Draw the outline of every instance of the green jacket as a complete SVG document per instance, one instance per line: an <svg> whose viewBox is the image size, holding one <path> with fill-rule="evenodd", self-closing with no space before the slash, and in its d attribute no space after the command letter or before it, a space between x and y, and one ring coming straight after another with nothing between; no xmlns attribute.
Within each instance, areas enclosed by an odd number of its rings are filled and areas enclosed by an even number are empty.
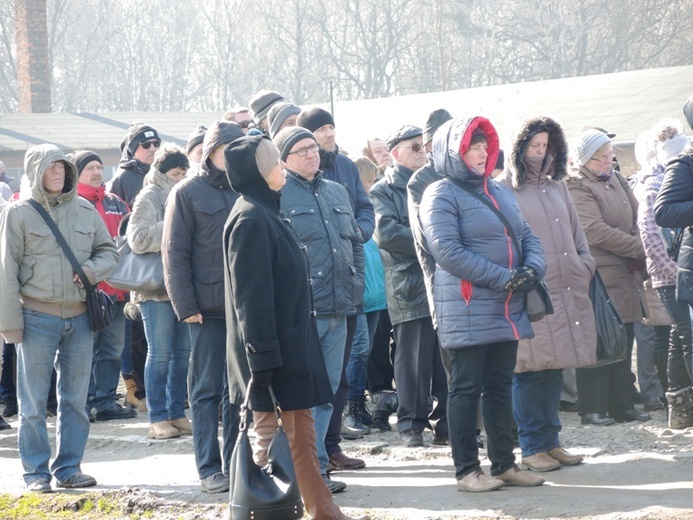
<svg viewBox="0 0 693 520"><path fill-rule="evenodd" d="M22 310L26 308L69 319L86 311L86 291L73 281L74 271L52 232L39 213L24 199L6 206L0 215L0 311L0 332L8 343L21 342L24 326ZM114 243L101 217L91 203L77 196L77 169L62 151L53 145L45 144L30 148L25 155L25 171L31 187L31 198L42 204L57 224L91 283L102 282L116 264L119 257ZM50 196L43 187L44 174L53 161L63 161L66 166L64 187L60 195Z"/></svg>

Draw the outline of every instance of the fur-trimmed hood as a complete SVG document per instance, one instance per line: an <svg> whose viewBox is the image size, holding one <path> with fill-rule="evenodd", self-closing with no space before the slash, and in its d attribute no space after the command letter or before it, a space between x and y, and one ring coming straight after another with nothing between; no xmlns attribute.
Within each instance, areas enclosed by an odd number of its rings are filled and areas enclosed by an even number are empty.
<svg viewBox="0 0 693 520"><path fill-rule="evenodd" d="M518 189L524 184L527 167L523 164L523 159L530 141L535 134L542 132L547 132L549 136L547 151L553 158L553 167L550 176L554 181L559 181L567 175L568 147L563 130L557 122L549 117L541 116L524 120L513 140L512 147L507 168L513 188Z"/></svg>

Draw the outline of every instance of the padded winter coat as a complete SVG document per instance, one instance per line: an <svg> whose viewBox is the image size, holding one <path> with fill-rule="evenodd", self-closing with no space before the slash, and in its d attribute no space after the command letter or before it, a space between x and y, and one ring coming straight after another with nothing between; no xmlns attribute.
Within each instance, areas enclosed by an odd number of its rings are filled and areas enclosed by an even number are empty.
<svg viewBox="0 0 693 520"><path fill-rule="evenodd" d="M436 133L434 138L433 159L436 169L444 178L426 188L421 205L420 216L426 241L436 264L434 280L434 301L441 347L451 349L533 337L533 331L525 309L525 294L505 291L505 287L512 277L512 270L524 265L533 268L539 277L544 277L546 264L539 240L531 231L511 190L490 178L499 150L497 133L486 118L475 117L470 119L455 119L444 124ZM487 136L488 154L485 173L477 174L462 160L461 151L469 147L473 132L478 128L482 129ZM520 261L504 225L495 213L485 204L456 184L463 184L491 201L509 221L521 248L524 262Z"/></svg>
<svg viewBox="0 0 693 520"><path fill-rule="evenodd" d="M362 241L345 188L339 184L325 179L318 173L312 181L308 181L290 170L286 170L286 183L282 190L282 213L291 223L302 242L307 248L315 309L318 315L330 315L349 316L362 312L365 262Z"/></svg>

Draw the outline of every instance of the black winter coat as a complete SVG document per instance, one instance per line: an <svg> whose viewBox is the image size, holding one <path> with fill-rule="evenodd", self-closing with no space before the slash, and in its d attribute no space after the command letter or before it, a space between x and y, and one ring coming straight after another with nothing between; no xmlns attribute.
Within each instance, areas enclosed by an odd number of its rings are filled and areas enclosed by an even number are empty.
<svg viewBox="0 0 693 520"><path fill-rule="evenodd" d="M668 163L663 181L654 206L654 217L657 225L668 228L685 228L677 261L678 270L677 275L676 293L677 301L693 304L693 147L689 146L682 154Z"/></svg>
<svg viewBox="0 0 693 520"><path fill-rule="evenodd" d="M399 165L386 170L384 177L373 186L369 194L376 213L376 227L373 237L380 250L385 272L388 311L392 325L431 316L427 300L423 274L417 255L409 219L407 196L407 184L413 174L412 170Z"/></svg>
<svg viewBox="0 0 693 520"><path fill-rule="evenodd" d="M200 312L205 318L225 318L224 267L222 239L224 226L238 196L230 187L225 174L219 172L211 173L203 170L201 175L190 178L176 185L169 196L165 215L162 242L162 256L166 287L176 315L181 321Z"/></svg>
<svg viewBox="0 0 693 520"><path fill-rule="evenodd" d="M349 196L352 209L364 243L370 239L374 230L374 209L362 184L358 170L352 160L340 153L338 148L333 152L326 152L320 149L320 167L323 178L339 183L345 188Z"/></svg>
<svg viewBox="0 0 693 520"><path fill-rule="evenodd" d="M144 178L150 168L143 169L143 165L134 159L127 162L121 162L108 187L108 191L117 195L127 203L130 208L133 208L135 199L143 187Z"/></svg>
<svg viewBox="0 0 693 520"><path fill-rule="evenodd" d="M330 401L332 396L312 310L308 265L306 254L291 226L279 211L279 194L271 190L261 176L255 161L255 151L259 142L266 137L248 136L232 142L225 151L229 180L240 196L231 213L224 229L224 236L227 331L227 359L231 402L242 404L251 372L273 370L272 386L283 410L307 409ZM272 411L268 389L252 385L250 389L250 406L255 411Z"/></svg>

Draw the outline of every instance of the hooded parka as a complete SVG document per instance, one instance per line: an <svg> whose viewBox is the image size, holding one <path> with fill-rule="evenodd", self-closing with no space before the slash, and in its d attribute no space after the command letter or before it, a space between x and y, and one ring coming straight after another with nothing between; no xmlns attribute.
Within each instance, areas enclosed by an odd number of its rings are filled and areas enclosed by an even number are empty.
<svg viewBox="0 0 693 520"><path fill-rule="evenodd" d="M519 341L515 372L524 372L579 367L596 363L596 333L593 307L589 295L589 285L595 270L595 265L574 204L563 179L567 174L567 147L563 131L555 121L546 117L537 117L524 122L514 140L507 170L496 180L514 190L522 212L535 235L540 239L547 263L547 271L544 279L552 298L554 313L532 324L536 336ZM525 162L525 155L532 137L542 131L548 134L547 154L540 166L533 167Z"/></svg>
<svg viewBox="0 0 693 520"><path fill-rule="evenodd" d="M531 231L511 190L490 178L499 150L499 143L496 131L487 119L480 117L467 119L455 119L444 124L434 135L433 160L436 169L444 178L430 185L424 193L420 210L420 216L427 244L436 262L434 281L434 300L440 343L443 348L450 349L524 339L534 335L525 309L524 293L507 292L505 287L512 277L512 270L524 266L532 267L540 278L545 274L546 264L539 240ZM476 172L461 158L469 147L473 132L479 127L487 137L488 153L485 172ZM524 264L520 261L504 225L495 213L486 205L456 184L462 183L490 200L509 220L522 249Z"/></svg>
<svg viewBox="0 0 693 520"><path fill-rule="evenodd" d="M312 302L307 255L289 221L280 214L279 194L270 189L257 167L255 152L263 136L248 136L230 143L225 152L229 183L240 194L225 225L223 237L225 273L227 330L227 357L231 403L242 404L252 372L273 370L272 387L283 410L307 409L330 401L332 394L317 333ZM273 411L268 389L252 385L250 389L250 405L253 411Z"/></svg>
<svg viewBox="0 0 693 520"><path fill-rule="evenodd" d="M0 331L8 343L21 342L24 325L22 309L30 309L64 318L71 318L86 312L86 291L73 281L74 273L73 267L42 217L27 201L23 200L9 205L0 214L0 314ZM31 190L31 198L44 206L59 228L91 283L95 284L105 279L119 258L115 245L101 217L90 202L77 196L77 168L62 151L53 145L46 144L33 147L27 152L24 167ZM48 194L43 185L44 176L50 164L56 161L62 161L66 164L64 188L58 196Z"/></svg>

